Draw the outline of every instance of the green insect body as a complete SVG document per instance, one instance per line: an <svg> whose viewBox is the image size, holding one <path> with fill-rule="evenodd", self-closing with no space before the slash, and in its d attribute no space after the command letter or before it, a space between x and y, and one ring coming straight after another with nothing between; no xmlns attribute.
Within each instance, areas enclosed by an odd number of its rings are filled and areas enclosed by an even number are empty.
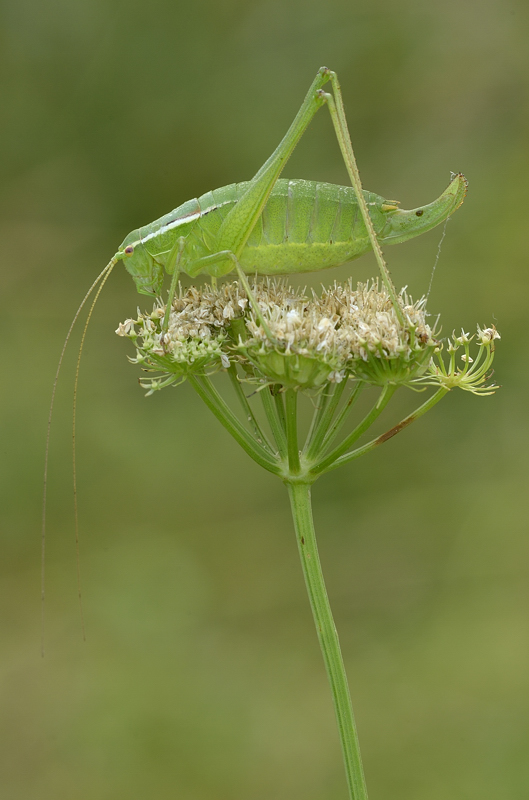
<svg viewBox="0 0 529 800"><path fill-rule="evenodd" d="M466 193L466 179L458 173L443 194L431 204L411 211L400 210L397 203L363 190L348 130L340 87L336 73L322 66L318 72L295 118L280 144L250 181L226 186L189 201L158 220L130 233L100 276L105 281L117 262L123 260L140 293L160 295L165 272L172 276L163 324L166 331L179 275L182 271L192 277L205 273L214 279L235 270L265 331L269 332L246 278L247 274L285 274L314 271L337 266L373 248L383 280L399 316L397 296L381 251L381 244L402 242L432 228L444 220L459 207ZM301 180L279 180L285 165L313 117L322 105L327 105L351 183L352 188ZM331 83L332 94L322 90L326 83Z"/></svg>
<svg viewBox="0 0 529 800"><path fill-rule="evenodd" d="M336 266L358 257L371 249L371 243L353 188L302 180L278 179L240 254L239 263L246 274L276 275L316 271ZM117 257L123 258L126 267L133 277L139 292L143 294L160 294L167 259L179 237L185 238L179 265L180 270L194 276L204 271L217 278L234 268L229 258L208 265L202 260L218 251L218 235L222 224L235 204L243 197L250 184L246 182L222 187L189 201L152 223L130 233L120 247ZM458 174L440 198L429 205L408 211L399 209L396 203L364 190L363 194L380 244L399 243L425 232L441 222L462 202L466 187L465 179Z"/></svg>

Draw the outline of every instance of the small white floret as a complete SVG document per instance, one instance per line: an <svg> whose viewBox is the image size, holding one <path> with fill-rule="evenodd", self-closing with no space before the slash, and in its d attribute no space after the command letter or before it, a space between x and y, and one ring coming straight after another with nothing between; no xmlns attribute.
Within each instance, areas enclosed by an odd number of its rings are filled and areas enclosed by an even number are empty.
<svg viewBox="0 0 529 800"><path fill-rule="evenodd" d="M134 332L134 327L135 321L131 319L128 319L124 322L119 324L119 325L115 332L119 336L125 337L129 335Z"/></svg>

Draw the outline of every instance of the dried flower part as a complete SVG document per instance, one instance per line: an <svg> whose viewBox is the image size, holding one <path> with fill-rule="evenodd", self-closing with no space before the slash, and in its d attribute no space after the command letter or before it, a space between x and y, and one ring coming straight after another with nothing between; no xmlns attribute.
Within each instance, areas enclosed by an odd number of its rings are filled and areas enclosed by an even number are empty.
<svg viewBox="0 0 529 800"><path fill-rule="evenodd" d="M484 345L491 344L496 339L501 339L501 337L493 324L490 328L482 329L477 325L477 337L479 342Z"/></svg>
<svg viewBox="0 0 529 800"><path fill-rule="evenodd" d="M208 374L229 365L234 358L243 365L248 380L304 390L317 389L327 382L339 382L348 377L380 385L388 383L408 384L426 371L437 344L425 319L424 299L414 304L403 291L399 299L405 320L404 326L399 321L387 292L375 283L358 285L354 290L351 282L324 290L321 297L296 290L283 281L266 280L253 285L254 295L272 337L265 331L238 282L227 283L218 288L207 285L201 289L180 290L174 301L166 332L161 331L165 308L159 303L150 314L140 314L136 320L125 320L115 333L132 339L138 352L134 361L148 370L162 372L161 377L147 381L150 390L183 380L189 374Z"/></svg>

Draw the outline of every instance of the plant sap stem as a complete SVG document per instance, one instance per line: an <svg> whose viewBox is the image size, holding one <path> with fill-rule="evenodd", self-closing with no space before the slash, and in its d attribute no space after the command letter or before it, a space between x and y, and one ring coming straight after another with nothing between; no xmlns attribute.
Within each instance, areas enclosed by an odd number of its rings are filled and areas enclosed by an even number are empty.
<svg viewBox="0 0 529 800"><path fill-rule="evenodd" d="M322 408L320 413L314 415L314 425L310 435L307 440L306 453L306 457L309 461L317 456L322 450L322 444L327 434L342 395L348 382L347 380L343 380L333 387L333 393Z"/></svg>
<svg viewBox="0 0 529 800"><path fill-rule="evenodd" d="M299 392L291 388L282 391L266 386L259 392L272 435L279 451L274 455L240 385L235 365L229 373L245 415L245 424L251 426L252 434L238 419L206 376L189 375L188 380L206 404L232 436L258 464L280 477L287 487L304 578L333 699L347 780L349 800L368 800L358 739L343 659L322 572L317 546L311 508L311 485L319 475L355 459L393 437L435 405L450 390L443 386L412 413L381 435L351 452L346 452L378 417L398 386L390 384L385 385L372 409L347 437L328 456L324 453L342 425L363 386L359 382L352 390L342 409L338 410L344 387L327 385L314 413L304 453L314 451L312 464L299 450L297 407Z"/></svg>
<svg viewBox="0 0 529 800"><path fill-rule="evenodd" d="M337 633L326 590L317 547L312 515L310 486L306 484L287 484L303 572L319 640L332 692L344 759L350 800L368 800L357 734L344 665Z"/></svg>

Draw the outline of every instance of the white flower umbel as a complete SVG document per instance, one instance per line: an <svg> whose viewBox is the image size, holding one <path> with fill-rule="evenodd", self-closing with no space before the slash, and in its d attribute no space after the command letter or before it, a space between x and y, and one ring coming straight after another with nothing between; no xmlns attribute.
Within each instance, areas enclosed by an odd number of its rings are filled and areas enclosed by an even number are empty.
<svg viewBox="0 0 529 800"><path fill-rule="evenodd" d="M191 374L211 374L229 363L225 350L227 338L224 321L215 312L215 307L204 300L199 291L192 287L184 294L180 293L175 299L167 331L162 332L162 322L165 312L165 307L157 303L149 314L139 312L136 320L129 319L119 325L115 333L132 340L136 348L136 357L130 359L132 363L140 364L145 372L156 373L155 377L144 378L140 383L150 394L166 386L180 383Z"/></svg>
<svg viewBox="0 0 529 800"><path fill-rule="evenodd" d="M338 383L350 378L381 386L407 384L424 373L438 344L425 318L424 299L414 304L403 291L399 297L402 322L398 317L386 289L379 289L377 283L359 284L354 290L351 282L324 290L321 296L294 290L283 281L269 281L255 283L253 291L261 313L257 315L237 282L227 283L217 290L209 286L200 291L193 287L177 295L169 316L167 332L161 331L165 308L158 304L150 314L140 314L136 320L125 320L116 332L133 340L137 348L136 363L162 374L147 381L150 390L180 381L190 374L210 374L236 360L245 368L244 378L264 385L271 384L295 390L318 390L328 383ZM266 321L266 331L259 320L259 316Z"/></svg>
<svg viewBox="0 0 529 800"><path fill-rule="evenodd" d="M399 300L404 322L400 321L385 288L379 289L377 283L359 284L354 290L351 282L323 290L321 297L314 294L310 298L298 296L285 301L283 285L272 282L261 286L257 296L261 312L273 337L268 335L252 311L246 323L247 338L241 338L238 349L254 366L264 381L279 384L287 388L304 389L317 388L328 382L339 382L348 377L378 385L407 383L425 371L437 344L425 319L423 300L414 305L403 292Z"/></svg>

